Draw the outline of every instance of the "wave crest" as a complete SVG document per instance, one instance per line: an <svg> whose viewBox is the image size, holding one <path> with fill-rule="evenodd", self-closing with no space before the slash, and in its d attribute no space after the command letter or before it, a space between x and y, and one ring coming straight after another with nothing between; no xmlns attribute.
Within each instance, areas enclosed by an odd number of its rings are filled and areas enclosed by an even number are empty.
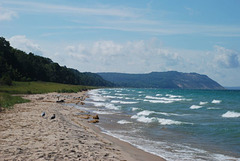
<svg viewBox="0 0 240 161"><path fill-rule="evenodd" d="M228 111L222 115L222 117L229 118L235 118L240 117L240 113L238 112L230 111Z"/></svg>
<svg viewBox="0 0 240 161"><path fill-rule="evenodd" d="M189 108L192 109L198 109L203 107L198 105L197 105L193 105Z"/></svg>

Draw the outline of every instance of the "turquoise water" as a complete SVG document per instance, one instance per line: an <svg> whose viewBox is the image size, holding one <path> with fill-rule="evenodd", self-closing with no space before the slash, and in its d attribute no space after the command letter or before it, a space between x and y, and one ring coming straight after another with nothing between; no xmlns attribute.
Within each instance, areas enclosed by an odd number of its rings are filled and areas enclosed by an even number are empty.
<svg viewBox="0 0 240 161"><path fill-rule="evenodd" d="M98 125L103 131L103 132L130 143L137 147L169 160L240 160L240 91L236 91L224 90L220 91L208 90L179 90L157 89L130 89L126 88L120 89L103 89L93 90L89 92L89 97L86 101L85 109L100 115L100 122Z"/></svg>

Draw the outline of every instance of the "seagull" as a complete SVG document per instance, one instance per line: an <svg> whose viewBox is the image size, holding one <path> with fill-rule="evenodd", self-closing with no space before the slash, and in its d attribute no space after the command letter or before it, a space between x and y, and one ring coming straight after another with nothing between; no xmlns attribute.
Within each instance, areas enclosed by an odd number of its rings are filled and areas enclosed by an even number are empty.
<svg viewBox="0 0 240 161"><path fill-rule="evenodd" d="M41 116L44 117L45 116L45 112L42 112Z"/></svg>
<svg viewBox="0 0 240 161"><path fill-rule="evenodd" d="M52 114L54 115L50 117L52 118L49 119L52 119L50 120L55 119L55 114Z"/></svg>

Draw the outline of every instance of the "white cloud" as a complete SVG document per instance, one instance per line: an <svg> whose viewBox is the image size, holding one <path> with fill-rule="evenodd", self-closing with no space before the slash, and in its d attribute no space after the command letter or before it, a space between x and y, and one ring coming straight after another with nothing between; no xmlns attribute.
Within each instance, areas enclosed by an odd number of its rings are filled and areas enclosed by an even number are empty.
<svg viewBox="0 0 240 161"><path fill-rule="evenodd" d="M62 5L47 3L34 2L18 1L7 1L3 3L9 4L16 5L20 6L15 10L24 11L37 12L52 13L72 14L85 15L111 16L124 17L136 17L139 15L132 11L135 9L131 9L123 7L120 8L112 6L103 6L83 7L70 6Z"/></svg>
<svg viewBox="0 0 240 161"><path fill-rule="evenodd" d="M123 47L121 44L114 43L113 41L98 41L94 43L92 47L92 51L90 51L94 54L100 54L106 56L116 55L120 53L122 51Z"/></svg>
<svg viewBox="0 0 240 161"><path fill-rule="evenodd" d="M43 51L40 49L39 45L28 39L27 39L25 35L17 35L15 36L14 36L9 39L11 46L15 47L16 48L24 51L28 53L31 52L38 55L43 55Z"/></svg>
<svg viewBox="0 0 240 161"><path fill-rule="evenodd" d="M0 21L12 20L14 17L17 17L17 13L13 11L6 9L5 9L1 7L0 8Z"/></svg>
<svg viewBox="0 0 240 161"><path fill-rule="evenodd" d="M238 68L240 65L240 54L235 51L228 49L225 48L220 46L216 46L214 47L216 51L216 54L215 59L216 63L220 66L218 67L227 68Z"/></svg>
<svg viewBox="0 0 240 161"><path fill-rule="evenodd" d="M156 42L152 41L145 41L141 40L139 41L131 41L123 43L119 43L112 41L100 41L94 42L90 44L86 44L70 45L65 48L67 54L75 63L75 68L82 70L87 67L89 71L95 72L104 71L127 72L136 73L145 72L149 72L154 70L157 71L163 70L166 66L169 67L173 67L179 64L182 59L177 52L172 52L160 46Z"/></svg>

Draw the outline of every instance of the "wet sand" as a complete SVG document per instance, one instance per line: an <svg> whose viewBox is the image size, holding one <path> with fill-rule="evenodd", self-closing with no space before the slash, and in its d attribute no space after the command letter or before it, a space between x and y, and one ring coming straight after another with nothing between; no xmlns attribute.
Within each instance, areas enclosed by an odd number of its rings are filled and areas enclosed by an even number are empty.
<svg viewBox="0 0 240 161"><path fill-rule="evenodd" d="M64 100L65 103L70 103L81 104L86 96L86 92L79 93L63 94L56 93L29 95L24 95L24 98L32 100L30 103L18 104L11 110L0 113L0 160L78 160L89 161L94 160L101 161L122 161L126 160L131 161L160 161L164 159L138 149L127 143L110 136L103 134L94 124L89 122L99 119L93 119L94 114L90 114L70 106L65 106L64 103L56 103L56 101ZM55 119L50 119L53 114L57 115ZM41 112L45 112L45 117L41 116ZM87 115L90 119L85 119Z"/></svg>

